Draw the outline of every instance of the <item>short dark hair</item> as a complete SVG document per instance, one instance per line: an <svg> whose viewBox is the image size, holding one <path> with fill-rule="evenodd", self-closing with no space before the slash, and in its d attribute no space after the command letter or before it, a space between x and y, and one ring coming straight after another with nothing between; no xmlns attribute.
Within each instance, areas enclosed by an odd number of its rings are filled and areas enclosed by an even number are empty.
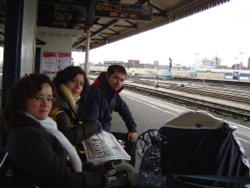
<svg viewBox="0 0 250 188"><path fill-rule="evenodd" d="M115 65L117 64L113 65L112 65L108 67L107 71L107 75L110 76L116 72L122 73L122 74L126 75L127 74L126 70L123 66L119 65Z"/></svg>
<svg viewBox="0 0 250 188"><path fill-rule="evenodd" d="M6 107L4 108L3 115L4 121L9 125L11 125L12 120L14 119L17 114L24 113L26 110L26 104L27 100L33 97L42 89L42 85L46 83L50 85L54 95L54 90L53 83L50 79L49 77L44 74L36 74L32 73L21 78L21 79L16 81L13 86L8 92L7 101Z"/></svg>

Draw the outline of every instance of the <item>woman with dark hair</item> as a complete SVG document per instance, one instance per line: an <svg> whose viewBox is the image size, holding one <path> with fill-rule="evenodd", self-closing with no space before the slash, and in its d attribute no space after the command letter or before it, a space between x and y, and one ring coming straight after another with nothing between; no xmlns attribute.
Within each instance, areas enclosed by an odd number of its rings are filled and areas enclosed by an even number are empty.
<svg viewBox="0 0 250 188"><path fill-rule="evenodd" d="M58 131L56 122L48 116L52 108L52 104L54 99L53 94L53 84L47 76L42 74L31 74L22 78L14 84L13 88L11 88L8 94L8 98L6 107L3 113L4 124L9 127L9 131L7 143L7 150L10 161L13 165L16 176L29 179L31 181L40 188L50 188L54 187L67 188L99 187L103 186L104 174L101 172L83 172L82 167L82 163L74 147L62 133Z"/></svg>
<svg viewBox="0 0 250 188"><path fill-rule="evenodd" d="M89 82L84 71L78 66L70 66L62 70L57 72L56 76L53 81L56 88L57 94L56 103L55 101L54 107L51 113L51 117L56 121L58 125L58 129L67 137L72 144L77 146L82 147L82 141L90 137L94 134L99 132L98 126L95 121L79 122L76 114L78 107L79 102L84 103L86 98L86 93L89 87Z"/></svg>

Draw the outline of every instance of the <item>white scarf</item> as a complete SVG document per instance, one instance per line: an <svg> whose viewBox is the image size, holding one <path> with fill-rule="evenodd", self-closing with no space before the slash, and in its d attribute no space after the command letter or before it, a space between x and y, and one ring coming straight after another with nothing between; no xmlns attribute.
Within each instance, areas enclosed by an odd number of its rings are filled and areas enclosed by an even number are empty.
<svg viewBox="0 0 250 188"><path fill-rule="evenodd" d="M27 113L25 114L30 117L40 123L43 128L50 134L56 137L57 139L62 145L66 150L68 152L69 156L72 166L76 172L82 172L82 164L81 160L78 155L75 148L74 147L62 133L57 129L57 125L55 121L49 117L48 117L44 120L39 120L32 116L31 114Z"/></svg>

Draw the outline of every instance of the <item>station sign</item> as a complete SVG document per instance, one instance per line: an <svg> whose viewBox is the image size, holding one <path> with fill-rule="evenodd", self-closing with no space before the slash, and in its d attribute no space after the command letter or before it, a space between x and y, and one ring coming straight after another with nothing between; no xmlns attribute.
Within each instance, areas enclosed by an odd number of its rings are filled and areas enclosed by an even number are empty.
<svg viewBox="0 0 250 188"><path fill-rule="evenodd" d="M152 8L151 6L139 5L124 4L114 3L102 2L98 2L96 3L95 16L100 17L110 17L120 19L124 19L143 20L150 21L152 18Z"/></svg>

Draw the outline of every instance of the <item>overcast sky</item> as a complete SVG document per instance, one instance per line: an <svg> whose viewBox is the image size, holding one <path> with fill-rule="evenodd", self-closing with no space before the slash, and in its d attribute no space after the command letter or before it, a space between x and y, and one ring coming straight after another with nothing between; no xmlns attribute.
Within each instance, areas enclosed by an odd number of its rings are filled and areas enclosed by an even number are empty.
<svg viewBox="0 0 250 188"><path fill-rule="evenodd" d="M140 60L141 63L152 63L157 60L162 64L168 64L169 60L168 60L170 56L174 63L180 63L183 65L192 65L195 61L205 57L211 59L215 56L222 58L222 64L230 66L234 63L243 62L245 67L247 64L247 58L250 57L250 0L231 0L231 2L221 5L194 15L144 33L133 36L104 46L90 51L89 60L94 63L98 63L107 60L121 60L126 62L130 59ZM76 55L76 53L72 53L75 62L84 62L85 55L82 52L81 55Z"/></svg>

